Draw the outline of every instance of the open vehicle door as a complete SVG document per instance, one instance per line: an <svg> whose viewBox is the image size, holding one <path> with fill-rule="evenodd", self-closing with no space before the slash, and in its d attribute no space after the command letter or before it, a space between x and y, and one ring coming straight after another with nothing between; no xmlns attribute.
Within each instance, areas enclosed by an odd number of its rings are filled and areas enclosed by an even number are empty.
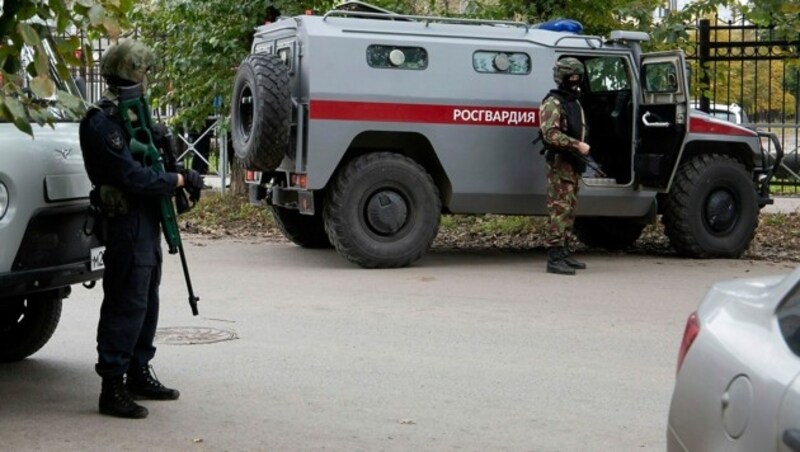
<svg viewBox="0 0 800 452"><path fill-rule="evenodd" d="M638 123L639 138L634 159L634 165L636 181L640 186L661 191L666 191L675 172L688 128L688 85L684 69L685 65L683 53L678 52L661 52L642 55L640 73L641 98L635 116Z"/></svg>

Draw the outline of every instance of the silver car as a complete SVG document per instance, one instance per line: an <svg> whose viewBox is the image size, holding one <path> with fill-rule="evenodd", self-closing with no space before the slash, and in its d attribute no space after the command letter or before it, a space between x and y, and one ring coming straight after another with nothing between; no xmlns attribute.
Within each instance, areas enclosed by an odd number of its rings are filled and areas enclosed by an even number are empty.
<svg viewBox="0 0 800 452"><path fill-rule="evenodd" d="M800 451L800 336L800 267L788 276L760 278L717 283L710 290L696 312L689 316L680 348L676 383L670 407L667 437L668 451Z"/></svg>

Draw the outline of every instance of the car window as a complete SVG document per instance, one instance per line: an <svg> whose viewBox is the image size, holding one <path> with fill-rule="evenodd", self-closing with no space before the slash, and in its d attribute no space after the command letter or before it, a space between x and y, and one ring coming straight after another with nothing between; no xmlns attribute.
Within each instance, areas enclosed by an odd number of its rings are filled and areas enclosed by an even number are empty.
<svg viewBox="0 0 800 452"><path fill-rule="evenodd" d="M800 356L800 284L798 284L790 293L786 300L782 302L777 311L778 320L782 334L788 346L796 355Z"/></svg>
<svg viewBox="0 0 800 452"><path fill-rule="evenodd" d="M473 54L473 67L477 72L488 73L502 73L522 75L530 73L531 63L530 58L527 54L518 52L482 51L478 51Z"/></svg>
<svg viewBox="0 0 800 452"><path fill-rule="evenodd" d="M678 84L677 71L672 62L657 62L643 65L643 73L644 87L645 91L653 93L678 93Z"/></svg>
<svg viewBox="0 0 800 452"><path fill-rule="evenodd" d="M630 90L630 79L627 65L624 59L619 57L601 57L584 60L590 92L602 92Z"/></svg>
<svg viewBox="0 0 800 452"><path fill-rule="evenodd" d="M389 69L405 69L422 70L428 67L428 55L425 49L418 47L407 47L384 45L370 45L367 49L367 61L369 65L374 68Z"/></svg>

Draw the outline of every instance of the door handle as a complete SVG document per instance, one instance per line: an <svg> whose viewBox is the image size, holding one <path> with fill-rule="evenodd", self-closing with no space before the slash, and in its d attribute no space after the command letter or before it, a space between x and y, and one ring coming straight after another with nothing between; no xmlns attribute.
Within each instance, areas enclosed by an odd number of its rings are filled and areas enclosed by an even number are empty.
<svg viewBox="0 0 800 452"><path fill-rule="evenodd" d="M786 429L783 434L782 440L785 445L789 447L792 451L796 452L800 452L800 429Z"/></svg>
<svg viewBox="0 0 800 452"><path fill-rule="evenodd" d="M646 111L642 117L642 121L646 127L652 127L665 128L670 126L670 122L651 122L647 119L651 117L656 115L652 115L649 111Z"/></svg>

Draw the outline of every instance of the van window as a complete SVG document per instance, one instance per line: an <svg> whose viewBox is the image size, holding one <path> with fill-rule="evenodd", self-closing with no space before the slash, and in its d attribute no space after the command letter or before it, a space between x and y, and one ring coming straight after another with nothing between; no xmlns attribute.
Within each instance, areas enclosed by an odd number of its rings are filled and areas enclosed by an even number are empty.
<svg viewBox="0 0 800 452"><path fill-rule="evenodd" d="M405 47L386 45L370 45L367 49L367 61L370 66L376 68L410 69L419 70L425 69L428 64L428 56L425 49L418 47Z"/></svg>
<svg viewBox="0 0 800 452"><path fill-rule="evenodd" d="M473 54L473 67L477 72L486 73L503 73L519 75L529 74L531 66L530 58L527 54L518 52L482 51L478 51Z"/></svg>
<svg viewBox="0 0 800 452"><path fill-rule="evenodd" d="M628 68L625 59L618 57L598 57L584 60L586 75L591 92L606 92L613 91L630 90L630 78Z"/></svg>

